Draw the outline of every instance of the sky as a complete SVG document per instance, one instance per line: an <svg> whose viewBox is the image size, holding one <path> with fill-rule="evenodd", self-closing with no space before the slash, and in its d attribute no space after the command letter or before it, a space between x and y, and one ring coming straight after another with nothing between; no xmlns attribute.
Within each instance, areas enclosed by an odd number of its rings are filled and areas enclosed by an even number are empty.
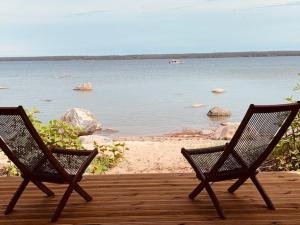
<svg viewBox="0 0 300 225"><path fill-rule="evenodd" d="M94 55L116 55L139 54L182 53L227 52L252 51L300 50L300 0L41 0L0 0L0 56L5 57L21 56Z"/></svg>

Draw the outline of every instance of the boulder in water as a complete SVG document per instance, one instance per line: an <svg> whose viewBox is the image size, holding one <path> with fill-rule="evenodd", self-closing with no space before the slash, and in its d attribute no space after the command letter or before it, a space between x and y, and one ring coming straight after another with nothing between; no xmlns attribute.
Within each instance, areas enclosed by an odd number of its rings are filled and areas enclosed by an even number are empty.
<svg viewBox="0 0 300 225"><path fill-rule="evenodd" d="M97 130L101 129L101 125L99 121L97 121L94 115L89 111L85 109L79 108L72 108L65 112L61 119L64 121L69 123L82 129L83 130L83 134L91 134Z"/></svg>
<svg viewBox="0 0 300 225"><path fill-rule="evenodd" d="M207 116L212 117L227 117L231 116L231 112L225 109L218 107L213 107L212 110L211 108L207 114Z"/></svg>

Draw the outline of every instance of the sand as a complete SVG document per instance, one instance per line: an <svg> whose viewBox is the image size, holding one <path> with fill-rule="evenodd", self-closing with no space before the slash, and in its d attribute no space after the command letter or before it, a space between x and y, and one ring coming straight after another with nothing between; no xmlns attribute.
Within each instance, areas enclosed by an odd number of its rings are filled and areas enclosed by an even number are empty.
<svg viewBox="0 0 300 225"><path fill-rule="evenodd" d="M184 158L181 153L181 147L190 148L195 148L208 147L212 146L221 145L226 141L203 139L183 139L179 138L175 139L131 140L126 140L124 141L129 150L125 150L124 157L113 169L106 173L111 174L146 173L162 173L191 172L192 170L190 166Z"/></svg>

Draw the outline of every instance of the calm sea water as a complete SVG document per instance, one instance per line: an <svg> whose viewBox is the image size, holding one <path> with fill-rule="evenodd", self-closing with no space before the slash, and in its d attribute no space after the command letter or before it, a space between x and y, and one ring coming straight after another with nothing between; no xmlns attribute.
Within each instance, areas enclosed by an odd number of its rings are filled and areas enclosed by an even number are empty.
<svg viewBox="0 0 300 225"><path fill-rule="evenodd" d="M197 59L186 59L183 64L170 65L166 59L158 60L87 61L40 61L0 62L0 86L5 86L10 89L0 91L0 106L11 106L22 105L28 108L37 107L41 112L38 117L45 122L53 118L58 118L68 109L74 107L81 107L92 111L101 122L104 128L115 128L120 131L115 135L125 136L130 135L154 135L166 133L185 128L205 128L218 125L220 121L212 121L205 115L211 107L216 106L227 108L233 113L229 121L240 121L250 103L261 104L284 103L287 96L291 95L298 96L292 90L296 82L300 80L297 75L300 71L300 57L255 57L251 58ZM86 93L73 91L72 88L84 82L91 82L94 90ZM216 95L210 92L215 88L223 88L227 91L221 95ZM197 103L205 104L207 106L200 108L192 108L191 105ZM44 101L48 99L52 100L50 102Z"/></svg>

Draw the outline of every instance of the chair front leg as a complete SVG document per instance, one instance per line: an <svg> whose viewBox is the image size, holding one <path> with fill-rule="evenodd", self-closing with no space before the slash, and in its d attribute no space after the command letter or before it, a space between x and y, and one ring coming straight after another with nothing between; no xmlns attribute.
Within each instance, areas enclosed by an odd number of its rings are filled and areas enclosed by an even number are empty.
<svg viewBox="0 0 300 225"><path fill-rule="evenodd" d="M25 189L29 182L29 181L30 180L25 178L22 182L21 184L10 201L6 209L5 214L6 215L12 212L13 209L21 195Z"/></svg>
<svg viewBox="0 0 300 225"><path fill-rule="evenodd" d="M264 200L266 204L269 209L275 210L275 208L271 200L265 191L260 183L257 179L255 175L253 175L250 177L252 181L261 195Z"/></svg>
<svg viewBox="0 0 300 225"><path fill-rule="evenodd" d="M205 186L206 190L207 190L208 194L212 201L217 211L220 218L225 219L225 216L222 208L216 196L209 183L208 182Z"/></svg>
<svg viewBox="0 0 300 225"><path fill-rule="evenodd" d="M92 197L80 186L77 182L75 185L75 191L80 195L88 202L92 200Z"/></svg>
<svg viewBox="0 0 300 225"><path fill-rule="evenodd" d="M67 189L59 203L52 217L51 222L56 222L59 217L66 204L66 203L68 200L71 194L75 187L75 183L70 183Z"/></svg>

